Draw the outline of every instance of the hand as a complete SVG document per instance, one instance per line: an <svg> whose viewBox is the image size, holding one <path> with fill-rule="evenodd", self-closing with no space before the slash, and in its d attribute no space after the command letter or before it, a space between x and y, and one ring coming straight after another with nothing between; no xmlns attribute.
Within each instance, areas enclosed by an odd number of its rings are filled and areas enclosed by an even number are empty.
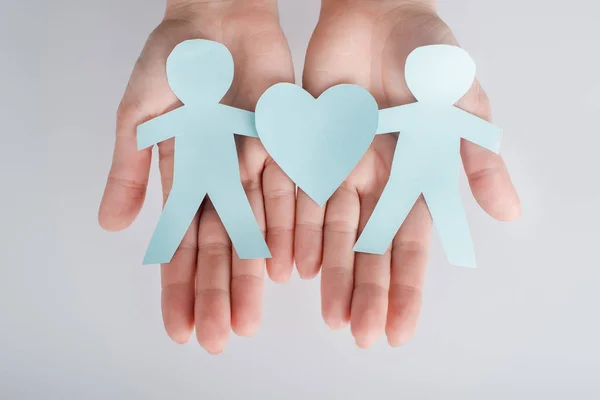
<svg viewBox="0 0 600 400"><path fill-rule="evenodd" d="M385 331L390 345L397 346L408 340L414 331L420 309L424 276L432 224L430 215L421 196L394 239L390 249L382 256L352 252L353 245L375 207L389 176L396 138L392 135L378 135L359 164L328 202L326 208L318 208L300 189L298 196L295 247L296 264L301 277L315 277L322 263L322 313L327 324L334 329L342 328L350 321L352 333L359 347L368 347ZM404 62L411 51L420 46L434 44L457 44L451 32L436 14L432 1L400 0L378 1L350 0L323 0L319 22L311 39L306 57L303 85L316 97L330 86L341 83L355 83L369 89L381 108L415 102L404 80ZM461 147L462 159L473 194L481 207L498 220L512 220L520 215L520 204L502 157L463 140ZM457 105L481 118L490 119L490 106L484 92L476 82L470 91Z"/></svg>
<svg viewBox="0 0 600 400"><path fill-rule="evenodd" d="M165 19L150 36L135 67L118 111L116 142L113 161L99 212L99 222L106 230L120 230L130 225L140 211L145 196L152 150L136 151L136 128L139 124L180 106L180 102L171 91L166 80L165 65L167 57L177 44L187 39L201 38L219 41L227 46L233 55L235 66L234 82L223 103L252 111L260 95L270 86L278 82L291 82L294 77L290 52L278 22L276 0L246 0L215 2L188 0L173 0L168 3ZM170 264L161 266L163 316L166 332L178 343L186 343L195 325L198 342L211 354L223 351L231 327L237 335L252 335L257 329L261 318L265 260L240 260L233 251L226 232L210 202L206 200L191 225ZM290 276L293 264L293 236L295 201L295 186L268 156L258 139L237 137L241 179L255 215L266 236L273 258L267 261L267 271L275 282L285 282ZM172 139L159 144L159 165L165 202L172 184L174 143Z"/></svg>

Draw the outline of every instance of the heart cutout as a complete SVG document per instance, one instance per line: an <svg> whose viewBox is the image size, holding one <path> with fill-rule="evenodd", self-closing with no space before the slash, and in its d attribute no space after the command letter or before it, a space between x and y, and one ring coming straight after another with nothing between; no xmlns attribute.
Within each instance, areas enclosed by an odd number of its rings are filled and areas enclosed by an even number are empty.
<svg viewBox="0 0 600 400"><path fill-rule="evenodd" d="M266 90L257 103L255 116L257 132L263 144L273 159L292 180L314 201L320 206L324 204L347 177L366 151L374 138L378 124L378 107L376 101L367 90L357 85L343 84L330 87L316 99L302 88L291 83L279 83Z"/></svg>

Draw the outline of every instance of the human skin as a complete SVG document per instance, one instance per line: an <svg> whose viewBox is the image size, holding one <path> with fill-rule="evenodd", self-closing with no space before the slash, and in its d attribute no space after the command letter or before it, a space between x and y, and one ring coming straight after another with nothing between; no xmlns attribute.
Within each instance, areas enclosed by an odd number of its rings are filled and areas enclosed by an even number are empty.
<svg viewBox="0 0 600 400"><path fill-rule="evenodd" d="M136 151L136 126L182 105L167 85L165 69L166 59L175 46L184 40L198 38L213 40L225 44L232 53L235 65L234 83L222 103L253 111L257 100L268 87L279 82L293 82L294 74L290 52L278 20L276 0L234 0L226 1L168 0L163 20L150 36L134 69L117 113L117 128L114 155L99 213L99 223L107 230L120 230L130 225L139 213L145 197L151 159L151 149ZM171 262L161 266L162 310L165 329L173 341L186 343L195 327L198 342L210 353L215 354L224 350L231 328L238 335L246 336L254 334L259 326L262 309L265 259L240 260L232 249L229 238L210 201L206 201L194 219ZM295 204L295 186L272 160L256 138L236 137L242 183L258 222L265 235L273 257L266 261L268 274L276 282L287 282L293 268L293 244ZM164 202L172 186L174 140L169 140L158 144L159 164Z"/></svg>
<svg viewBox="0 0 600 400"><path fill-rule="evenodd" d="M414 332L420 308L432 220L422 199L418 201L385 255L355 254L352 250L356 238L375 206L389 175L396 139L393 135L378 135L357 167L323 208L318 208L300 189L296 202L293 184L270 158L257 139L237 137L241 179L261 228L265 230L273 258L267 261L267 271L275 282L285 282L290 276L294 255L301 278L313 278L322 269L322 310L325 321L333 329L341 328L350 323L357 345L368 348L385 330L390 345L403 344ZM137 125L181 105L168 87L164 70L167 57L176 44L186 39L203 38L223 42L232 52L236 66L234 82L223 103L251 110L262 93L275 82L293 82L293 69L288 47L278 22L276 2L271 0L204 1L196 0L170 0L163 21L150 36L135 68L118 111L115 152L99 214L100 225L109 230L124 229L136 218L145 197L151 154L150 150L137 152L135 130ZM307 52L303 86L316 97L330 86L340 83L357 83L370 90L382 108L415 101L404 82L403 67L407 55L417 46L440 43L457 44L450 30L438 17L433 2L400 0L323 0L320 18ZM228 237L210 202L206 202L194 220L171 263L161 267L163 317L167 333L177 342L186 343L195 325L198 342L210 353L219 353L224 349L231 327L237 335L252 335L259 325L262 306L264 260L239 260L232 251ZM475 199L488 213L499 220L512 220L520 215L519 201L501 157L464 141L460 152ZM470 92L459 102L458 106L485 119L490 119L489 101L481 88L476 82ZM159 164L165 201L173 182L173 139L159 144Z"/></svg>
<svg viewBox="0 0 600 400"><path fill-rule="evenodd" d="M349 323L358 347L369 347L385 332L389 344L395 347L406 342L414 332L420 311L432 224L430 214L421 196L384 255L353 253L353 245L376 205L387 181L397 138L393 135L378 135L360 162L323 208L317 207L302 191L298 191L296 213L295 256L297 268L303 278L313 278L321 270L322 315L331 329L341 329ZM319 20L307 50L303 79L303 87L316 97L329 87L342 83L353 83L368 88L382 108L415 102L404 81L404 63L411 51L420 46L434 44L458 44L451 31L437 15L434 1L384 0L323 0ZM501 157L470 142L461 141L461 156L472 192L479 205L494 218L504 221L514 220L521 214L520 202ZM481 87L476 81L470 91L457 103L458 107L487 120L491 119L489 100Z"/></svg>

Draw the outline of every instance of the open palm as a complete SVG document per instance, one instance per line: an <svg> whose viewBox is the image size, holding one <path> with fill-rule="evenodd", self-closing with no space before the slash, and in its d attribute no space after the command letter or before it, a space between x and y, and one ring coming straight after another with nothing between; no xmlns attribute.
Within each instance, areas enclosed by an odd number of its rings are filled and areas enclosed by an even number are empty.
<svg viewBox="0 0 600 400"><path fill-rule="evenodd" d="M151 150L137 151L136 128L139 124L180 106L180 102L171 91L166 80L165 65L167 57L177 44L188 39L200 38L218 41L226 45L233 55L235 66L234 82L223 103L252 111L261 94L272 84L293 80L293 68L287 43L278 23L277 10L273 3L264 1L246 5L204 2L167 11L167 17L150 36L133 72L118 112L115 152L99 214L100 224L108 230L124 229L136 218L144 201L151 159ZM213 206L207 199L198 212L171 262L162 266L162 309L166 331L176 342L186 342L195 326L198 341L208 352L217 353L223 350L231 327L238 335L251 335L257 330L261 315L265 260L240 260L233 251L229 238ZM237 138L241 179L255 216L267 239L273 258L267 261L267 269L272 279L281 283L289 278L293 264L293 236L295 195L293 184L270 158L258 140L257 138ZM172 186L174 143L172 139L159 144L159 165L165 202Z"/></svg>
<svg viewBox="0 0 600 400"><path fill-rule="evenodd" d="M370 346L385 330L390 345L399 345L409 339L415 329L419 312L432 223L424 200L419 199L384 255L353 253L352 247L375 207L388 179L396 143L395 135L378 135L356 168L323 208L319 208L300 190L297 198L295 252L297 268L302 277L316 276L322 264L322 313L327 324L332 328L341 328L349 322L357 344L362 347ZM432 6L417 2L347 2L325 1L322 7L319 22L312 36L306 57L303 86L316 97L330 86L341 83L356 83L370 90L381 108L415 102L404 81L404 63L411 51L420 46L435 44L457 44L450 30L440 19ZM501 157L464 140L461 146L461 155L473 194L484 210L497 219L510 221L520 215L519 201ZM468 94L457 105L481 118L490 119L489 102L479 84L475 83Z"/></svg>

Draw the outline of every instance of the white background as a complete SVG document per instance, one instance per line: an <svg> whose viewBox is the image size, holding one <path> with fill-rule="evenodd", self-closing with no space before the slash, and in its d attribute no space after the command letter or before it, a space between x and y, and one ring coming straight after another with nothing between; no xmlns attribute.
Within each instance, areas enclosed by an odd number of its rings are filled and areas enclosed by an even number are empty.
<svg viewBox="0 0 600 400"><path fill-rule="evenodd" d="M0 399L303 399L366 398L431 399L600 399L600 262L598 258L600 213L599 147L600 77L598 6L594 0L515 0L440 0L439 11L478 64L479 76L493 103L495 121L505 132L502 151L523 201L523 217L513 224L495 222L476 206L462 176L461 183L480 265L476 271L447 265L436 236L429 266L423 312L415 338L404 347L391 349L383 339L367 351L356 348L349 331L330 332L320 318L319 281L303 282L295 275L285 287L267 283L263 324L258 335L250 339L233 336L224 354L209 357L193 340L186 346L175 345L164 333L161 319L159 267L139 265L159 215L161 200L157 167L153 166L148 199L138 221L122 233L105 233L97 226L96 215L112 153L116 107L145 38L162 17L164 3L157 0L35 1L1 0L0 13ZM318 15L318 0L281 0L281 18L300 76L305 49Z"/></svg>

